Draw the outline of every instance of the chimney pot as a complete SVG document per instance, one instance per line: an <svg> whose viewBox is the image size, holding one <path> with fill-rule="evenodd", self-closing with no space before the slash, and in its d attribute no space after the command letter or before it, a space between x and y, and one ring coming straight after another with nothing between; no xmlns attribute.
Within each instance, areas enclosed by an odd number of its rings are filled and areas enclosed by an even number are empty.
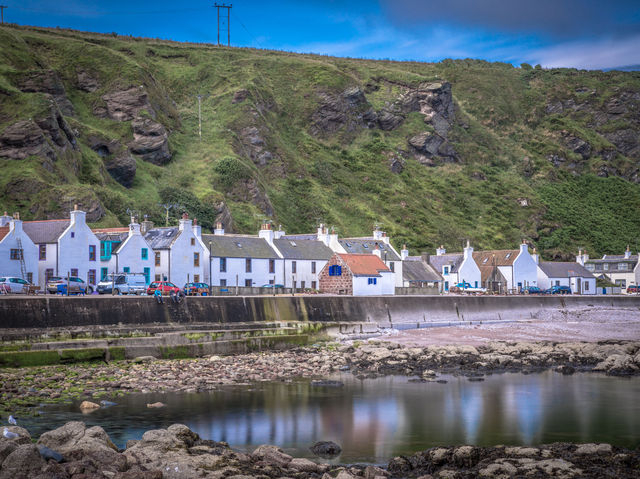
<svg viewBox="0 0 640 479"><path fill-rule="evenodd" d="M182 219L185 220L187 220L189 217L188 213L186 212L185 211L182 215Z"/></svg>
<svg viewBox="0 0 640 479"><path fill-rule="evenodd" d="M78 211L78 204L74 204L74 211Z"/></svg>

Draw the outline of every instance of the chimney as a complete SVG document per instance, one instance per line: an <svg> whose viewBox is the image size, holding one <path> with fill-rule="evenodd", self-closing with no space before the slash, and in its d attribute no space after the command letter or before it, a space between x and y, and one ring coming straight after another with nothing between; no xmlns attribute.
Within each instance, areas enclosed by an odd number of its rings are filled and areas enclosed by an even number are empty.
<svg viewBox="0 0 640 479"><path fill-rule="evenodd" d="M215 235L223 236L225 233L225 231L221 222L217 222L215 226L214 232L214 236Z"/></svg>
<svg viewBox="0 0 640 479"><path fill-rule="evenodd" d="M179 230L182 231L191 232L192 230L192 220L190 220L188 215L185 211L185 213L183 213L182 218L179 223Z"/></svg>
<svg viewBox="0 0 640 479"><path fill-rule="evenodd" d="M373 231L373 239L378 240L382 240L382 239L384 232L380 230L381 229L377 226L376 225Z"/></svg>
<svg viewBox="0 0 640 479"><path fill-rule="evenodd" d="M439 256L446 254L446 248L445 250L444 245L441 245L440 247L436 249L436 255Z"/></svg>
<svg viewBox="0 0 640 479"><path fill-rule="evenodd" d="M280 224L278 227L278 231L277 229L274 233L274 239L279 239L283 236L285 235L285 231L282 229L282 225Z"/></svg>
<svg viewBox="0 0 640 479"><path fill-rule="evenodd" d="M338 235L336 232L334 227L332 226L328 235L327 243L326 243L328 247L335 251L335 247L339 247L341 248L339 245L338 239Z"/></svg>
<svg viewBox="0 0 640 479"><path fill-rule="evenodd" d="M131 216L131 221L129 227L129 236L138 235L142 234L141 233L141 228L140 224L137 223L136 218L135 216Z"/></svg>
<svg viewBox="0 0 640 479"><path fill-rule="evenodd" d="M538 256L537 251L535 247L533 250L533 251L532 255L531 255L536 264L539 264L539 254Z"/></svg>
<svg viewBox="0 0 640 479"><path fill-rule="evenodd" d="M141 232L143 235L145 234L154 227L154 223L148 220L148 216L146 215L145 214L144 219L144 220L141 225Z"/></svg>
<svg viewBox="0 0 640 479"><path fill-rule="evenodd" d="M528 253L528 245L525 240L523 240L521 245L520 246L520 252L523 253Z"/></svg>
<svg viewBox="0 0 640 479"><path fill-rule="evenodd" d="M403 244L403 247L401 251L401 258L404 262L409 255L409 252L407 248L406 244Z"/></svg>
<svg viewBox="0 0 640 479"><path fill-rule="evenodd" d="M21 234L22 232L22 220L21 222L19 213L14 213L13 218L10 220L9 225L9 233L13 232L16 234Z"/></svg>
<svg viewBox="0 0 640 479"><path fill-rule="evenodd" d="M470 244L469 240L467 240L467 244L464 250L463 256L465 260L466 259L470 257L472 257L473 249L474 248L470 246Z"/></svg>
<svg viewBox="0 0 640 479"><path fill-rule="evenodd" d="M271 223L265 222L261 225L261 228L259 232L259 237L266 240L270 245L273 244L274 236L274 232L271 227Z"/></svg>
<svg viewBox="0 0 640 479"><path fill-rule="evenodd" d="M625 250L624 257L625 259L629 259L631 255L631 253L629 245L627 245L626 252Z"/></svg>
<svg viewBox="0 0 640 479"><path fill-rule="evenodd" d="M377 243L376 243L373 250L373 254L377 256L377 257L381 259L381 252L380 248Z"/></svg>
<svg viewBox="0 0 640 479"><path fill-rule="evenodd" d="M86 214L85 212L78 209L78 204L74 205L74 209L70 214L70 225L72 226L77 225L86 224Z"/></svg>
<svg viewBox="0 0 640 479"><path fill-rule="evenodd" d="M10 222L12 218L9 216L8 215L6 211L5 211L3 215L4 216L0 216L0 227L5 226Z"/></svg>
<svg viewBox="0 0 640 479"><path fill-rule="evenodd" d="M201 239L201 233L202 235L201 227L197 222L197 218L194 218L193 223L193 230L194 234L197 238Z"/></svg>

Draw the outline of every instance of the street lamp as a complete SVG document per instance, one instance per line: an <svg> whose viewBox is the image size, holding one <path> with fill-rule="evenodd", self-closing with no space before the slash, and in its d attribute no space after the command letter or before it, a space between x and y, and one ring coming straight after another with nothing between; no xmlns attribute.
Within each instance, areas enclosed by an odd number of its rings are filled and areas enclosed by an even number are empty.
<svg viewBox="0 0 640 479"><path fill-rule="evenodd" d="M209 262L209 294L212 295L212 264L211 255L212 247L212 243L210 240L208 244L210 253Z"/></svg>

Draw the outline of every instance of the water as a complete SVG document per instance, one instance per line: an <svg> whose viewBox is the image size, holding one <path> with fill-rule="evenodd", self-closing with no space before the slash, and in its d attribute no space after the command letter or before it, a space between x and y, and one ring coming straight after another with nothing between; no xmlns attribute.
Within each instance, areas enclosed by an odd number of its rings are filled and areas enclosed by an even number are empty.
<svg viewBox="0 0 640 479"><path fill-rule="evenodd" d="M309 382L279 383L261 383L251 386L231 387L206 393L134 395L117 399L119 404L84 415L78 411L78 404L42 407L40 417L24 419L22 423L34 436L72 420L81 420L90 425L101 425L120 448L130 439L140 439L145 430L167 427L174 423L183 423L206 439L227 441L236 450L250 451L260 444L277 444L295 457L312 457L308 447L318 440L333 440L343 447L343 454L332 462L385 464L394 455L409 454L438 445L474 444L479 445L528 445L560 441L581 442L606 442L635 449L640 442L640 379L615 378L593 373L565 376L549 371L541 374L504 374L489 376L482 382L471 382L461 377L446 377L448 384L410 382L404 377L357 380L347 373L333 378L344 381L344 387L312 387ZM163 401L167 406L160 409L148 409L146 403Z"/></svg>

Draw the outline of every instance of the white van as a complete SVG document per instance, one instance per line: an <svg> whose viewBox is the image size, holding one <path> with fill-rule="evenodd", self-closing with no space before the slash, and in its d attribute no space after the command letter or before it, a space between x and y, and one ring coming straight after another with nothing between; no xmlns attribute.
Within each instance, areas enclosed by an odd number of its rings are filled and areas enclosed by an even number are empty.
<svg viewBox="0 0 640 479"><path fill-rule="evenodd" d="M141 295L146 294L147 287L145 275L141 273L109 273L106 278L99 282L96 289L99 294L113 294L117 295L122 294L132 294Z"/></svg>

